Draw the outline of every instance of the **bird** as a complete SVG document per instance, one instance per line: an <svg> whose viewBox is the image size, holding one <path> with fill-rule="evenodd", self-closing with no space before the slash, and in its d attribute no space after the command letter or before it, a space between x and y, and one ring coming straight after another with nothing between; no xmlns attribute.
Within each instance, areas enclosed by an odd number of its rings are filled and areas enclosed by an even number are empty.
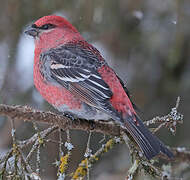
<svg viewBox="0 0 190 180"><path fill-rule="evenodd" d="M105 120L109 121L110 119L124 127L134 140L148 161L160 153L164 154L169 158L173 158L173 154L156 136L151 133L137 114L126 87L122 81L114 71L108 64L101 54L94 46L87 42L73 25L63 17L54 15L49 15L40 18L28 27L25 31L26 34L33 37L35 45L33 75L35 86L44 99L59 111L72 117L76 117L85 119L91 121Z"/></svg>

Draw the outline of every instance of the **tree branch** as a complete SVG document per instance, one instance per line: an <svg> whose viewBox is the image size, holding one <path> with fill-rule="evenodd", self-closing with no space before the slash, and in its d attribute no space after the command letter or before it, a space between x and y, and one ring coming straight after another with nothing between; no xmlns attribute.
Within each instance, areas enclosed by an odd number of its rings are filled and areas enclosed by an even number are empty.
<svg viewBox="0 0 190 180"><path fill-rule="evenodd" d="M33 121L51 124L54 125L58 125L60 128L65 129L76 129L80 130L89 131L99 132L104 134L116 136L120 136L122 130L123 131L127 131L123 128L118 126L116 126L116 124L104 121L90 121L82 119L75 119L74 121L69 118L62 115L55 114L51 112L45 112L37 110L35 110L27 106L12 106L8 105L0 104L0 115L2 115L11 118L11 119L29 121Z"/></svg>
<svg viewBox="0 0 190 180"><path fill-rule="evenodd" d="M14 120L22 120L26 121L47 123L54 126L41 132L37 133L29 139L25 141L19 142L18 140L15 152L20 149L24 148L25 146L34 142L33 149L36 150L35 145L41 143L41 138L43 139L42 142L43 142L45 136L57 129L61 128L65 130L70 129L75 129L92 132L92 131L114 136L123 136L123 134L127 133L125 128L110 121L90 121L82 119L77 119L73 120L65 116L56 114L49 112L45 112L33 109L29 107L25 106L12 106L8 105L0 104L0 115L8 117ZM146 170L150 175L154 176L163 177L164 171L158 169L152 164L140 157L138 152L139 152L136 148L136 144L134 144L134 147L130 146L131 152L134 156L138 163L135 161L128 174L127 178L132 178L138 170L139 165L142 165L142 168ZM175 129L171 132L175 132L177 124L182 123L183 117L177 110L178 104L176 107L172 108L171 112L167 115L162 117L157 117L152 120L147 121L143 123L148 125L157 123L161 123L161 125L166 127L169 129ZM87 158L83 160L73 175L75 178L75 175L78 176L79 171L81 172L85 171L84 177L86 174L87 170L88 163L93 164L99 159L96 155L101 155L109 150L109 146L105 145L98 151L94 155L89 157L88 162L87 162ZM179 160L179 162L183 160L189 163L190 159L190 152L185 148L176 147L178 148L170 148L173 152L175 156L175 162ZM9 159L14 153L14 146L7 154L4 158L0 160L0 164L4 162L4 167L0 173L0 177L5 175L4 171L6 170L6 165ZM161 154L156 157L166 158L166 157ZM27 157L34 152L31 149ZM106 143L112 146L111 140ZM26 161L24 158L24 162L27 162L29 158L26 158ZM87 163L87 165L83 167L84 163ZM63 159L63 163L66 161ZM65 173L61 174L65 176ZM131 141L129 142L133 142L132 138ZM59 163L57 164L61 167Z"/></svg>

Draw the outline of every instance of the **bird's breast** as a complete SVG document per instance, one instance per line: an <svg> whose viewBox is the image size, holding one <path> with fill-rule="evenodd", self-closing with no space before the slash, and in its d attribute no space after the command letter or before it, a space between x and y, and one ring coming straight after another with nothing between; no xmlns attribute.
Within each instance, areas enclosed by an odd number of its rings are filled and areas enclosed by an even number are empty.
<svg viewBox="0 0 190 180"><path fill-rule="evenodd" d="M39 60L35 60L34 67L33 75L34 81L35 86L40 93L43 97L45 99L51 104L56 107L56 106L60 106L65 104L68 108L73 109L79 109L81 106L81 102L77 99L66 89L58 84L56 85L50 84L52 83L47 82L40 72L39 64ZM36 58L39 56L35 57Z"/></svg>

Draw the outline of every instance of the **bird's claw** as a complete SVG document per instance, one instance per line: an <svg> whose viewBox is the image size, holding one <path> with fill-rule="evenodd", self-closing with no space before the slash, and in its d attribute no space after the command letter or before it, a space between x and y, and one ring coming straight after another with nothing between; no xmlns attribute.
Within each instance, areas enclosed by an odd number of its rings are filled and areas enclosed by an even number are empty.
<svg viewBox="0 0 190 180"><path fill-rule="evenodd" d="M95 129L95 125L94 121L90 120L89 122L90 126L90 130L94 130Z"/></svg>
<svg viewBox="0 0 190 180"><path fill-rule="evenodd" d="M75 119L74 115L68 112L65 112L62 114L73 121L75 120Z"/></svg>

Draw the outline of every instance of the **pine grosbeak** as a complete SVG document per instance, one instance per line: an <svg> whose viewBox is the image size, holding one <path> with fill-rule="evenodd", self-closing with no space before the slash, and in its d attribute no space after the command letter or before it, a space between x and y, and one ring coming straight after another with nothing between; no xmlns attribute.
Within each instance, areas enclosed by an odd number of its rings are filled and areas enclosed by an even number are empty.
<svg viewBox="0 0 190 180"><path fill-rule="evenodd" d="M164 144L145 127L143 123L137 115L131 102L126 89L120 79L113 70L108 65L97 49L84 40L76 28L71 25L67 20L62 17L51 15L40 18L25 31L26 34L34 37L35 41L34 74L34 84L42 96L59 111L73 114L78 117L93 120L107 120L111 118L125 127L130 134L134 139L144 154L147 159L151 159L159 153L161 152L172 158L173 154L166 148Z"/></svg>

